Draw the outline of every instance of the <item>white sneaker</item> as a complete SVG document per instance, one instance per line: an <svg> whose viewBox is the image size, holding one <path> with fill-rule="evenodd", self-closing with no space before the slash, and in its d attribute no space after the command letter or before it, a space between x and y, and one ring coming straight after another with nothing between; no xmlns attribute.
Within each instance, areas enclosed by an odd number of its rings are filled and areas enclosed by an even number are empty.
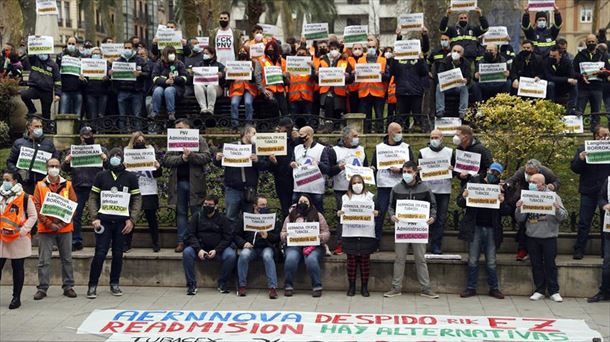
<svg viewBox="0 0 610 342"><path fill-rule="evenodd" d="M531 298L528 298L533 301L537 301L546 297L542 294L537 292L533 292L535 293L529 297Z"/></svg>
<svg viewBox="0 0 610 342"><path fill-rule="evenodd" d="M556 293L550 296L550 298L555 302L559 302L557 303L563 302L563 298L561 297L559 293Z"/></svg>
<svg viewBox="0 0 610 342"><path fill-rule="evenodd" d="M329 246L325 244L324 246L325 248L325 255L328 257L332 256L332 252L330 251Z"/></svg>

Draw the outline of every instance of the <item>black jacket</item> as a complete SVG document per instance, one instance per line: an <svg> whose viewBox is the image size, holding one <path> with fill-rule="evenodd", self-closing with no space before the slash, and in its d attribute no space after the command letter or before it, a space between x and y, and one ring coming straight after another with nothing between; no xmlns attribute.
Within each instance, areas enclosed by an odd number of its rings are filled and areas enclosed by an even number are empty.
<svg viewBox="0 0 610 342"><path fill-rule="evenodd" d="M580 65L581 62L604 62L604 69L610 69L610 64L608 61L608 56L604 53L597 50L593 53L591 53L586 49L582 49L574 58L573 63L574 71L578 79L578 85L580 89L589 89L587 90L601 89L602 80L608 76L607 72L600 73L598 76L600 78L597 80L590 80L590 84L586 84L584 81L583 75L581 74Z"/></svg>
<svg viewBox="0 0 610 342"><path fill-rule="evenodd" d="M461 145L456 148L456 150L462 150L466 152L469 152L481 154L480 167L478 174L481 177L485 177L488 169L493 161L492 154L477 138L473 137L469 146L465 150ZM452 154L451 164L455 166L455 160L456 155L454 150L453 156ZM462 187L471 177L465 180L461 180ZM455 177L459 176L459 173L454 171L453 173Z"/></svg>
<svg viewBox="0 0 610 342"><path fill-rule="evenodd" d="M201 250L209 251L213 249L219 255L228 247L233 247L233 242L234 228L232 224L225 215L217 212L210 218L203 214L199 209L192 217L189 223L189 227L184 238L185 245L193 248L197 254Z"/></svg>
<svg viewBox="0 0 610 342"><path fill-rule="evenodd" d="M464 49L464 56L470 60L474 60L479 55L481 51L478 37L487 32L489 25L485 16L480 16L479 20L481 24L477 27L470 25L463 27L456 25L453 27L449 27L448 24L449 19L448 16L444 16L440 22L440 32L449 36L451 39L452 46L456 44L462 45Z"/></svg>
<svg viewBox="0 0 610 342"><path fill-rule="evenodd" d="M437 75L441 64L444 63L445 58L450 55L451 49L449 46L446 50L440 47L429 55L427 60L430 72L431 72L434 80L437 80L436 74Z"/></svg>
<svg viewBox="0 0 610 342"><path fill-rule="evenodd" d="M235 227L234 241L238 249L243 249L244 243L248 242L252 244L254 241L254 248L263 248L270 247L276 252L279 245L280 237L280 233L282 229L283 222L276 220L275 225L273 230L267 232L268 235L266 239L261 238L259 232L244 231L243 224L243 215Z"/></svg>
<svg viewBox="0 0 610 342"><path fill-rule="evenodd" d="M457 68L461 69L463 77L467 80L467 84L470 84L472 76L471 67L471 61L465 58L464 57L460 58L460 64L458 65L455 64L452 59L451 56L447 56L443 61L443 62L439 64L439 68L436 73L441 73L447 71Z"/></svg>
<svg viewBox="0 0 610 342"><path fill-rule="evenodd" d="M544 79L550 82L554 82L556 86L564 87L570 85L567 83L569 78L576 78L572 64L570 60L567 55L563 55L558 63L553 59L549 57L545 58Z"/></svg>
<svg viewBox="0 0 610 342"><path fill-rule="evenodd" d="M602 185L610 175L610 164L587 164L585 160L580 160L579 156L584 150L584 145L578 146L578 148L571 162L570 168L574 173L579 174L579 193L590 196L596 196L600 190L607 191L607 187L602 187Z"/></svg>
<svg viewBox="0 0 610 342"><path fill-rule="evenodd" d="M113 87L118 91L141 92L145 92L145 87L146 79L151 77L150 72L146 63L143 59L138 56L134 55L128 61L122 56L115 61L120 62L136 63L136 70L142 71L142 74L136 78L136 81L122 81L124 80L113 81Z"/></svg>
<svg viewBox="0 0 610 342"><path fill-rule="evenodd" d="M290 164L294 159L294 153L295 141L296 140L292 139L291 132L287 132L287 154L284 156L276 156L277 164L269 163L269 171L273 174L276 185L276 188L281 190L292 191L294 185L293 180L293 170ZM282 186L278 186L279 183Z"/></svg>
<svg viewBox="0 0 610 342"><path fill-rule="evenodd" d="M166 64L161 58L155 65L152 73L152 77L154 86L159 87L165 88L170 87L174 87L176 91L178 97L182 97L184 93L185 89L185 85L187 80L187 75L184 64L178 60L170 64ZM168 79L171 72L174 76L174 85L168 85L164 82Z"/></svg>
<svg viewBox="0 0 610 342"><path fill-rule="evenodd" d="M391 190L388 211L391 216L395 215L397 202L399 200L416 200L428 202L430 203L430 209L429 218L436 218L436 201L434 196L428 186L418 179L417 179L416 183L411 186L407 185L404 180L395 185Z"/></svg>
<svg viewBox="0 0 610 342"><path fill-rule="evenodd" d="M80 80L79 76L63 74L61 74L62 91L66 91L75 92L80 92L85 84L85 82ZM64 56L67 56L76 58L80 58L82 56L78 50L72 53L69 53L66 48L62 53L57 56L56 62L61 72L61 63Z"/></svg>
<svg viewBox="0 0 610 342"><path fill-rule="evenodd" d="M495 58L495 59L487 61L484 57L479 60L475 62L475 68L474 72L476 73L480 71L479 66L482 64L490 64L501 63L505 63L507 62L505 58L500 54L497 54ZM510 67L507 63L507 68L511 68ZM479 82L479 78L475 81Z"/></svg>
<svg viewBox="0 0 610 342"><path fill-rule="evenodd" d="M30 72L27 84L29 86L45 92L50 92L54 90L56 96L61 96L61 78L58 65L53 61L50 58L43 62L35 55L30 55L28 58L28 66L27 68Z"/></svg>
<svg viewBox="0 0 610 342"><path fill-rule="evenodd" d="M35 141L30 138L26 132L23 136L15 141L11 149L10 154L7 160L7 168L12 171L18 171L17 163L21 149L21 147L28 147L33 149L51 153L53 158L58 158L59 154L54 145L52 140L44 136ZM35 172L29 172L26 170L21 170L20 173L22 177L29 174L29 181L23 183L28 184L35 184L39 181L43 180L46 176Z"/></svg>
<svg viewBox="0 0 610 342"><path fill-rule="evenodd" d="M544 67L543 62L541 56L534 53L530 54L526 53L522 51L515 57L511 66L511 71L510 75L511 81L517 80L521 77L526 77L533 78L538 77L543 78L544 72Z"/></svg>
<svg viewBox="0 0 610 342"><path fill-rule="evenodd" d="M400 60L392 59L388 62L387 66L390 76L394 76L394 81L396 85L396 95L399 96L407 95L416 96L423 96L427 85L428 67L424 59L412 60Z"/></svg>
<svg viewBox="0 0 610 342"><path fill-rule="evenodd" d="M530 25L530 15L528 10L523 14L522 21L522 29L527 40L534 42L535 50L534 50L536 54L544 56L548 55L550 48L554 45L561 28L562 22L562 18L559 11L554 11L554 24L550 26L550 22L547 17L547 27L543 29L535 28Z"/></svg>
<svg viewBox="0 0 610 342"><path fill-rule="evenodd" d="M224 183L225 185L234 189L241 190L247 187L257 188L260 172L267 170L269 161L267 157L258 156L258 162L252 162L252 167L224 167ZM213 158L214 163L217 167L221 167L223 161ZM255 146L253 143L252 148L252 153L255 154ZM233 143L234 144L241 144L241 140Z"/></svg>

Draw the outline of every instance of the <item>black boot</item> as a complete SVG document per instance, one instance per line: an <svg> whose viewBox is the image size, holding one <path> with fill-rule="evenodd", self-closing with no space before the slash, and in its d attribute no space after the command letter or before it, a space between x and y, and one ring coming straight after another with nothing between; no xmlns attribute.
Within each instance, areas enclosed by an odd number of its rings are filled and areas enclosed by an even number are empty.
<svg viewBox="0 0 610 342"><path fill-rule="evenodd" d="M20 298L18 297L13 297L10 303L8 308L11 310L14 309L19 308L21 305Z"/></svg>
<svg viewBox="0 0 610 342"><path fill-rule="evenodd" d="M347 292L347 296L354 296L356 290L355 281L349 281L349 287Z"/></svg>
<svg viewBox="0 0 610 342"><path fill-rule="evenodd" d="M364 297L369 297L370 295L369 291L368 290L368 281L363 281L361 287L361 295Z"/></svg>

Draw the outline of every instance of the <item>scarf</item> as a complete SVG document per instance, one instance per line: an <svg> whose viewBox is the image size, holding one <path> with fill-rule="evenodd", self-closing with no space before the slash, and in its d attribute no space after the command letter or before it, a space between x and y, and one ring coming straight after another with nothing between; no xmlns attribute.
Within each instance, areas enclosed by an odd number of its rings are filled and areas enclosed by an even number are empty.
<svg viewBox="0 0 610 342"><path fill-rule="evenodd" d="M21 184L18 183L14 186L8 191L3 190L5 189L0 189L0 213L4 212L5 209L7 205L13 201L18 196L23 192L23 189Z"/></svg>

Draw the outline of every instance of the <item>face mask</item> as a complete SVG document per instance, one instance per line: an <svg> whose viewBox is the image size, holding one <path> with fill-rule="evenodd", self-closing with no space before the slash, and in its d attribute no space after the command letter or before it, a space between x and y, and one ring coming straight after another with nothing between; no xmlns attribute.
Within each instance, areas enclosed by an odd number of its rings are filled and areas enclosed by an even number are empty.
<svg viewBox="0 0 610 342"><path fill-rule="evenodd" d="M529 182L530 176L530 175L524 172L524 177L526 182Z"/></svg>
<svg viewBox="0 0 610 342"><path fill-rule="evenodd" d="M321 56L326 54L328 53L327 49L323 48L320 48L322 49L318 49L320 50L318 51Z"/></svg>
<svg viewBox="0 0 610 342"><path fill-rule="evenodd" d="M295 139L295 143L296 145L305 144L306 140L307 140L306 137L297 137L299 138Z"/></svg>
<svg viewBox="0 0 610 342"><path fill-rule="evenodd" d="M71 52L75 52L76 50L76 46L74 45L68 45L67 48L68 51Z"/></svg>
<svg viewBox="0 0 610 342"><path fill-rule="evenodd" d="M215 207L211 206L206 206L205 204L202 208L202 212L207 216L208 216L214 213L215 211Z"/></svg>
<svg viewBox="0 0 610 342"><path fill-rule="evenodd" d="M376 56L376 52L375 48L370 47L367 51L367 55L370 56Z"/></svg>
<svg viewBox="0 0 610 342"><path fill-rule="evenodd" d="M84 140L85 144L90 145L94 144L95 140L93 137L90 137L82 139Z"/></svg>
<svg viewBox="0 0 610 342"><path fill-rule="evenodd" d="M170 62L174 62L176 57L175 54L169 54L168 57L168 61Z"/></svg>
<svg viewBox="0 0 610 342"><path fill-rule="evenodd" d="M440 44L442 48L446 48L444 49L448 48L450 44L449 41L443 40L441 40Z"/></svg>
<svg viewBox="0 0 610 342"><path fill-rule="evenodd" d="M256 135L252 136L251 135L250 140L251 144L256 144Z"/></svg>
<svg viewBox="0 0 610 342"><path fill-rule="evenodd" d="M467 26L468 22L469 21L465 21L461 20L460 22L459 20L459 26L463 27Z"/></svg>
<svg viewBox="0 0 610 342"><path fill-rule="evenodd" d="M146 147L145 144L146 143L138 142L133 145L135 149L144 149Z"/></svg>
<svg viewBox="0 0 610 342"><path fill-rule="evenodd" d="M591 44L586 44L588 50L590 51L594 51L597 46L597 44L593 44L595 43Z"/></svg>
<svg viewBox="0 0 610 342"><path fill-rule="evenodd" d="M357 183L359 184L353 184L352 186L353 192L357 194L361 194L363 190L364 187L362 183Z"/></svg>
<svg viewBox="0 0 610 342"><path fill-rule="evenodd" d="M126 59L131 59L129 58L133 57L133 51L129 49L124 49L121 55Z"/></svg>
<svg viewBox="0 0 610 342"><path fill-rule="evenodd" d="M39 138L43 136L43 129L41 128L35 128L32 133L35 138Z"/></svg>
<svg viewBox="0 0 610 342"><path fill-rule="evenodd" d="M398 133L400 134L395 134L393 137L393 141L397 143L402 141L402 134Z"/></svg>
<svg viewBox="0 0 610 342"><path fill-rule="evenodd" d="M531 191L538 191L537 185L533 183L529 183L528 188Z"/></svg>
<svg viewBox="0 0 610 342"><path fill-rule="evenodd" d="M96 59L102 59L102 55L96 54L95 54L91 56L93 57L91 58Z"/></svg>
<svg viewBox="0 0 610 342"><path fill-rule="evenodd" d="M393 56L394 55L390 52L385 52L384 55L385 58L388 59L392 58Z"/></svg>
<svg viewBox="0 0 610 342"><path fill-rule="evenodd" d="M59 168L53 167L48 169L47 174L52 177L56 177L58 176L60 172Z"/></svg>
<svg viewBox="0 0 610 342"><path fill-rule="evenodd" d="M93 49L87 48L83 50L83 54L87 56L91 55L91 50Z"/></svg>
<svg viewBox="0 0 610 342"><path fill-rule="evenodd" d="M488 184L498 184L499 182L499 181L498 177L493 174L489 173L488 173L486 177L486 180Z"/></svg>
<svg viewBox="0 0 610 342"><path fill-rule="evenodd" d="M114 167L117 167L121 165L121 161L122 163L121 157L118 156L114 156L110 158L110 165Z"/></svg>
<svg viewBox="0 0 610 342"><path fill-rule="evenodd" d="M431 139L430 142L430 146L436 148L437 148L441 145L441 141L438 139Z"/></svg>
<svg viewBox="0 0 610 342"><path fill-rule="evenodd" d="M208 54L203 54L203 60L210 60L211 58L212 57Z"/></svg>
<svg viewBox="0 0 610 342"><path fill-rule="evenodd" d="M221 20L220 19L219 24L222 28L225 28L229 25L229 21Z"/></svg>
<svg viewBox="0 0 610 342"><path fill-rule="evenodd" d="M202 50L201 46L197 45L196 45L192 47L192 51L196 53L198 53L202 51Z"/></svg>
<svg viewBox="0 0 610 342"><path fill-rule="evenodd" d="M248 58L248 57L247 53L240 53L239 56L239 60L247 60Z"/></svg>
<svg viewBox="0 0 610 342"><path fill-rule="evenodd" d="M451 52L451 57L453 61L456 61L460 59L460 54L457 52Z"/></svg>
<svg viewBox="0 0 610 342"><path fill-rule="evenodd" d="M355 57L360 57L362 54L362 50L353 50L352 53Z"/></svg>
<svg viewBox="0 0 610 342"><path fill-rule="evenodd" d="M38 58L42 61L47 61L49 59L49 55L47 54L40 54L42 55L38 55Z"/></svg>
<svg viewBox="0 0 610 342"><path fill-rule="evenodd" d="M258 32L255 36L255 40L258 41L262 41L263 37L264 37L263 34L259 33Z"/></svg>
<svg viewBox="0 0 610 342"><path fill-rule="evenodd" d="M13 188L13 184L11 182L7 181L3 181L2 185L2 189L5 191L9 191Z"/></svg>
<svg viewBox="0 0 610 342"><path fill-rule="evenodd" d="M539 20L541 21L537 21L537 27L541 29L547 28L546 27L546 21L544 20Z"/></svg>
<svg viewBox="0 0 610 342"><path fill-rule="evenodd" d="M486 61L492 61L494 57L492 53L488 52L485 52L484 57Z"/></svg>
<svg viewBox="0 0 610 342"><path fill-rule="evenodd" d="M402 176L405 183L410 184L412 182L414 178L413 174L407 173L403 173Z"/></svg>
<svg viewBox="0 0 610 342"><path fill-rule="evenodd" d="M270 213L270 209L266 207L264 208L259 208L258 211L260 214L268 214Z"/></svg>
<svg viewBox="0 0 610 342"><path fill-rule="evenodd" d="M458 135L454 135L452 139L453 144L455 145L459 145L461 142L461 140L459 136Z"/></svg>
<svg viewBox="0 0 610 342"><path fill-rule="evenodd" d="M306 214L309 209L309 205L305 203L299 203L296 208L299 213L303 215Z"/></svg>
<svg viewBox="0 0 610 342"><path fill-rule="evenodd" d="M351 145L354 147L359 145L359 137L353 137L352 140Z"/></svg>
<svg viewBox="0 0 610 342"><path fill-rule="evenodd" d="M333 58L335 58L339 57L340 53L338 50L334 50L330 51L329 55Z"/></svg>

